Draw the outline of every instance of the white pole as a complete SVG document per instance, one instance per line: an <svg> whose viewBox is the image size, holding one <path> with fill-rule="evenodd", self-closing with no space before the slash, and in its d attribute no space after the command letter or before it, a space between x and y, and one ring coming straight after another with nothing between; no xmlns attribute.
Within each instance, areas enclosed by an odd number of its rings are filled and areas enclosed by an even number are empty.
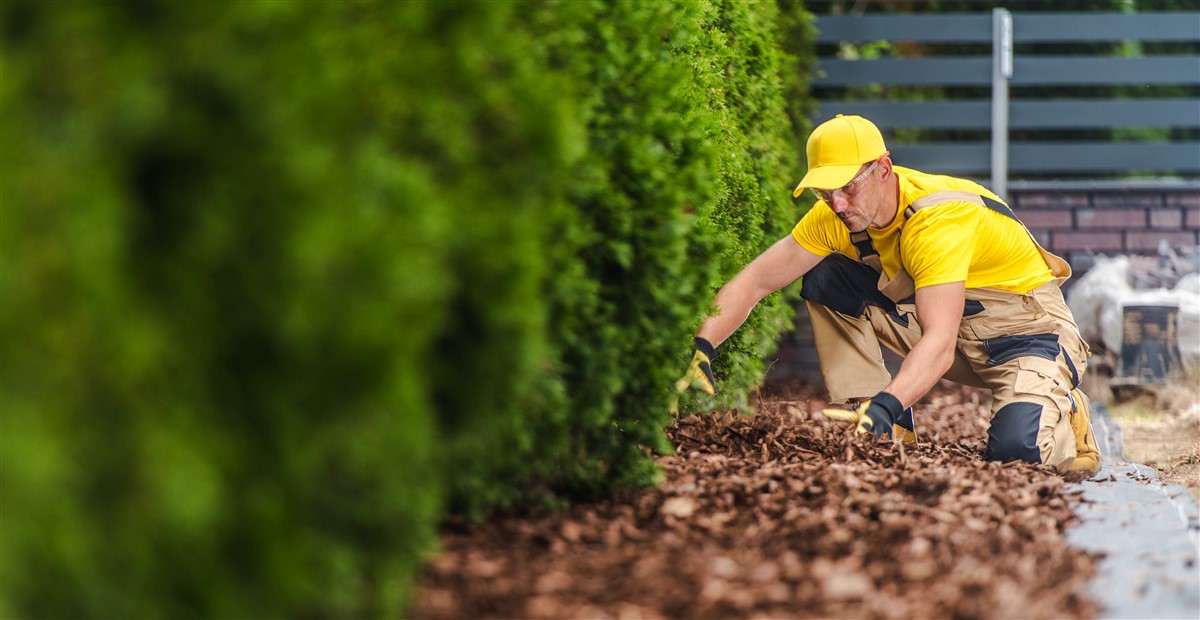
<svg viewBox="0 0 1200 620"><path fill-rule="evenodd" d="M993 61L991 123L991 189L1002 199L1007 201L1008 158L1009 88L1009 81L1013 72L1013 38L1012 15L1007 9L997 8L993 10Z"/></svg>

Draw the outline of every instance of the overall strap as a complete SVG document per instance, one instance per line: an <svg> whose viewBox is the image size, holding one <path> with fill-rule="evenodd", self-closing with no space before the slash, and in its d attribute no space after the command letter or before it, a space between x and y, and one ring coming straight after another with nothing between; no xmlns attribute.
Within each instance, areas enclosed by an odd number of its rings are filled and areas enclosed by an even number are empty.
<svg viewBox="0 0 1200 620"><path fill-rule="evenodd" d="M861 262L869 266L878 272L882 272L882 265L878 253L874 248L871 242L868 232L865 230L850 234L850 239L858 254Z"/></svg>
<svg viewBox="0 0 1200 620"><path fill-rule="evenodd" d="M1002 202L977 194L965 191L945 190L928 194L914 201L904 211L906 220L912 216L917 210L945 202L958 201L980 205L1002 214L1020 223L1020 221L1010 207Z"/></svg>
<svg viewBox="0 0 1200 620"><path fill-rule="evenodd" d="M896 303L908 303L915 292L914 283L902 266L890 279L883 269L880 258L871 241L868 232L864 230L850 235L851 241L859 255L859 261L871 268L879 274L878 288L883 294Z"/></svg>

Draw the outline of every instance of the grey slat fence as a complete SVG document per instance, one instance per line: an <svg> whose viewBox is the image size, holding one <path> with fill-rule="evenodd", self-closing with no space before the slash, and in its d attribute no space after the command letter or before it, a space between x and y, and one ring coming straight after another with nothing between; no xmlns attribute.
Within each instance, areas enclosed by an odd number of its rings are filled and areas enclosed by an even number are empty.
<svg viewBox="0 0 1200 620"><path fill-rule="evenodd" d="M845 60L821 57L813 86L820 104L814 121L821 122L839 113L863 115L875 121L888 135L904 129L990 131L990 141L939 143L888 140L895 160L902 165L983 179L989 177L992 188L1004 197L1010 176L1016 179L1062 175L1073 179L1130 174L1193 178L1200 174L1200 139L1124 141L1010 139L1013 130L1081 130L1113 128L1200 129L1200 54L1118 55L1025 55L1013 52L1016 45L1099 42L1200 42L1200 11L1129 14L1085 13L1015 13L1000 8L989 14L818 16L819 43L860 43L873 41L989 44L992 52L969 56ZM991 96L918 102L838 98L828 94L863 85L972 87ZM1070 94L1072 87L1143 86L1186 86L1185 97L1108 98ZM1023 87L1061 88L1069 94L1052 99L1023 96ZM1010 86L1018 88L1010 97Z"/></svg>

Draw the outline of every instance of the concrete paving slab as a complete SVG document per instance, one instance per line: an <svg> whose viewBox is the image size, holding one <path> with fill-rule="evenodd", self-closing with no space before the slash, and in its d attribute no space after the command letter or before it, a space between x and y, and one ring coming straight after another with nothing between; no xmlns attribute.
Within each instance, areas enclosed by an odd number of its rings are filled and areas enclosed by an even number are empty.
<svg viewBox="0 0 1200 620"><path fill-rule="evenodd" d="M1093 417L1094 431L1104 454L1101 471L1089 480L1070 486L1082 492L1083 502L1076 511L1082 521L1067 531L1068 542L1085 550L1105 554L1088 591L1102 607L1099 618L1180 619L1200 620L1200 506L1185 487L1161 483L1155 470L1145 465L1123 460L1120 428L1102 405L1096 405Z"/></svg>

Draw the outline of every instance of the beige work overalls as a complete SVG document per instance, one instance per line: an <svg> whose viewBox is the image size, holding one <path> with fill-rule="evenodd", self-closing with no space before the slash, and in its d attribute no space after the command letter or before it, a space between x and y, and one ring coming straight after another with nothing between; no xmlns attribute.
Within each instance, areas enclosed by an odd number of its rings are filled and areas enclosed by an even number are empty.
<svg viewBox="0 0 1200 620"><path fill-rule="evenodd" d="M990 460L1020 460L1045 463L1065 472L1077 454L1069 417L1072 405L1071 389L1079 385L1089 353L1059 288L1071 273L1068 263L1042 248L1033 240L1056 279L1024 295L996 289L968 289L958 336L956 357L945 379L991 390L993 400L986 458ZM822 372L833 403L872 397L892 380L883 362L879 342L905 357L922 335L915 318L914 282L903 268L890 280L884 273L866 231L850 235L862 260L856 261L840 253L831 254L804 278L801 294L806 298ZM902 212L906 221L917 210L950 201L966 201L1017 219L1007 205L970 192L940 191L921 197Z"/></svg>

